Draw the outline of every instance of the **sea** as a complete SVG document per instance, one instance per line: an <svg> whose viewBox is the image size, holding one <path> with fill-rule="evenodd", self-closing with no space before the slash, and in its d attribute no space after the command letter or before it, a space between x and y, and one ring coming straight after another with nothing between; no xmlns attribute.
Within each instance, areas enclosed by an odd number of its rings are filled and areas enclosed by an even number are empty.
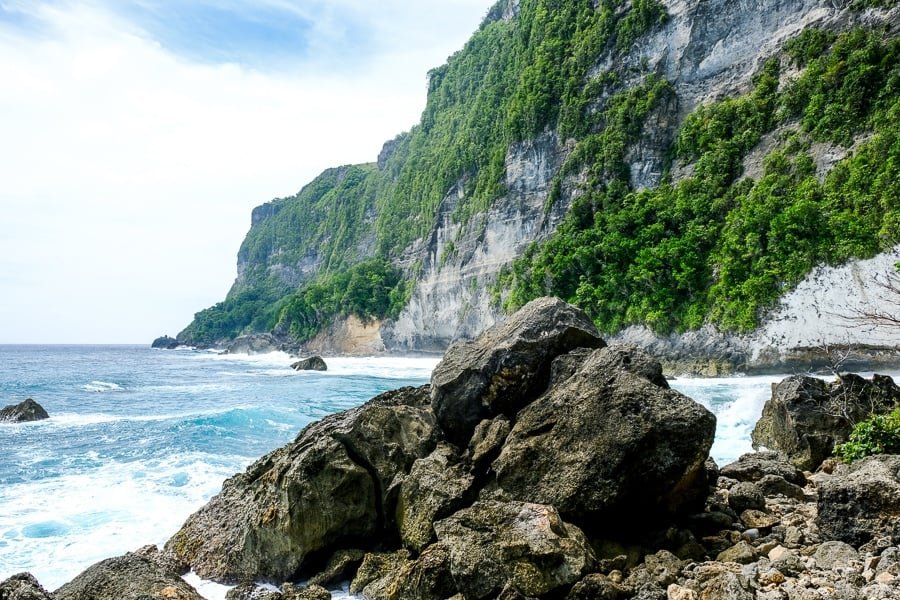
<svg viewBox="0 0 900 600"><path fill-rule="evenodd" d="M326 358L327 372L295 372L289 366L293 359L282 353L252 356L189 350L155 350L145 346L0 346L0 407L33 398L49 412L51 419L29 424L0 424L0 580L28 570L49 590L56 589L95 562L151 544L163 545L190 515L220 490L222 482L264 454L292 440L304 426L327 415L357 406L379 393L399 387L426 383L439 358ZM705 379L678 377L669 384L711 409L719 419L712 456L721 466L751 450L749 435L778 376ZM208 600L223 599L227 588L187 576ZM346 589L337 589L334 597L347 597Z"/></svg>

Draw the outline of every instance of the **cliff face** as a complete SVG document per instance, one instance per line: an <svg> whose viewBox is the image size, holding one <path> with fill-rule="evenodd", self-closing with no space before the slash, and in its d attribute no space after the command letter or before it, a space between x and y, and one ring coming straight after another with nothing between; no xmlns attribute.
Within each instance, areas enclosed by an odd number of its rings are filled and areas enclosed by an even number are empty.
<svg viewBox="0 0 900 600"><path fill-rule="evenodd" d="M402 311L368 325L364 347L356 348L343 332L358 330L363 324L340 316L313 341L318 351L370 352L383 346L386 351L442 351L455 340L471 338L503 318L501 272L534 245L550 239L587 192L618 183L606 170L598 174L584 158L583 140L612 126L609 112L621 94L655 81L666 82L665 90L647 107L635 132L621 140L626 186L636 191L674 184L692 175L695 164L672 158L680 129L696 107L751 92L766 60L783 52L785 42L812 28L841 32L859 26L900 26L900 11L895 2L880 2L881 8L849 9L849 3L818 0L683 0L593 3L594 11L612 10L605 24L607 35L579 77L583 102L574 126L565 122L566 92L557 99L562 113L523 138L514 117L486 109L502 101L513 113L529 66L516 72L500 50L533 29L540 1L501 0L490 12L471 42L445 65L430 73L429 102L420 125L386 144L376 164L329 169L294 197L262 205L253 211L251 229L238 256L238 276L229 299L264 289L271 303L319 276L340 271L366 257L380 254L402 270L410 284ZM712 328L684 336L659 337L637 326L624 330L622 336L656 345L656 351L675 355L722 354L731 367L782 353L785 338L764 328L754 337L719 334ZM760 180L766 155L799 126L795 122L766 135L743 159L744 176ZM811 151L821 181L850 149L816 141ZM470 120L484 117L492 122L462 131L456 123L467 109ZM793 311L804 311L788 302L769 320L794 321ZM808 331L790 344L811 346L814 336ZM484 101L484 89L496 95L480 112L470 107ZM496 57L480 49L491 42L497 46ZM503 137L495 133L504 127L517 133ZM850 334L846 341L856 343L867 336ZM781 78L781 86L797 74L790 72ZM246 320L238 323L245 331L253 326ZM884 344L900 342L889 335ZM667 16L656 19L657 8Z"/></svg>

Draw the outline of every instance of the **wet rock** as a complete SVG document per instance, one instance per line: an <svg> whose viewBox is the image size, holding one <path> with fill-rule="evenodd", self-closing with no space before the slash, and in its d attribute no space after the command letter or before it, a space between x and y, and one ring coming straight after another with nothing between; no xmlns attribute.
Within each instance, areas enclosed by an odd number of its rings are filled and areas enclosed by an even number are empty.
<svg viewBox="0 0 900 600"><path fill-rule="evenodd" d="M430 409L427 387L405 388L384 394L357 408L330 416L305 428L295 441L267 455L239 474L226 481L221 492L189 519L165 547L190 565L203 577L224 582L258 578L284 580L294 577L308 556L363 539L377 541L385 532L386 516L394 513L387 489L397 475L407 472L415 460L428 455L436 444L434 419Z"/></svg>
<svg viewBox="0 0 900 600"><path fill-rule="evenodd" d="M421 551L434 537L433 525L435 521L448 516L463 506L464 501L474 481L474 477L468 473L451 445L442 443L427 457L416 461L409 474L402 483L396 510L396 521L402 540L406 546L416 552Z"/></svg>
<svg viewBox="0 0 900 600"><path fill-rule="evenodd" d="M900 389L890 377L875 375L871 381L854 374L845 374L833 383L817 378L800 375L791 376L773 386L772 397L765 405L751 436L755 449L761 446L785 453L791 462L800 469L813 471L831 455L835 444L846 441L854 424L871 414L890 411L900 400Z"/></svg>
<svg viewBox="0 0 900 600"><path fill-rule="evenodd" d="M58 600L146 600L151 597L168 600L202 600L201 596L177 574L164 570L148 558L134 553L130 553L123 556L107 559L91 566L71 581L54 592L53 596Z"/></svg>
<svg viewBox="0 0 900 600"><path fill-rule="evenodd" d="M777 475L794 484L802 487L806 482L803 472L790 463L785 455L772 451L765 452L755 452L744 454L736 461L725 466L720 469L721 476L745 482L757 482L767 475Z"/></svg>
<svg viewBox="0 0 900 600"><path fill-rule="evenodd" d="M529 503L478 502L435 524L438 541L450 550L450 571L459 591L468 598L479 599L498 593L508 584L526 596L541 596L577 582L592 569L595 563L594 555L584 534L576 527L563 521L553 507Z"/></svg>
<svg viewBox="0 0 900 600"><path fill-rule="evenodd" d="M244 582L229 590L226 594L226 600L283 600L283 596L281 592L260 587L254 582Z"/></svg>
<svg viewBox="0 0 900 600"><path fill-rule="evenodd" d="M715 429L715 417L703 407L674 390L666 389L630 372L610 358L619 354L614 347L596 350L585 362L579 371L519 412L516 422L493 466L499 486L510 498L551 505L576 523L614 526L618 523L633 529L647 524L646 514L662 516L701 504L707 493L705 462Z"/></svg>
<svg viewBox="0 0 900 600"><path fill-rule="evenodd" d="M164 335L153 340L151 344L151 348L160 349L173 349L177 348L179 344L177 340L168 336L169 335Z"/></svg>
<svg viewBox="0 0 900 600"><path fill-rule="evenodd" d="M503 323L490 328L473 341L457 343L450 347L432 374L432 404L437 420L450 441L462 447L466 446L476 425L482 420L501 414L512 416L544 391L549 380L551 363L555 357L580 347L598 348L605 345L592 322L582 311L556 298L540 298L529 303Z"/></svg>
<svg viewBox="0 0 900 600"><path fill-rule="evenodd" d="M281 588L281 596L282 600L330 600L332 596L330 592L322 586L314 584L298 587L289 583L284 583Z"/></svg>
<svg viewBox="0 0 900 600"><path fill-rule="evenodd" d="M293 370L300 371L312 370L315 371L327 371L327 365L321 356L311 356L295 362L290 365Z"/></svg>
<svg viewBox="0 0 900 600"><path fill-rule="evenodd" d="M843 474L836 473L818 487L818 514L816 522L822 534L827 538L841 541L858 546L876 537L887 537L894 541L900 541L900 456L886 455L878 455L865 458L855 463Z"/></svg>
<svg viewBox="0 0 900 600"><path fill-rule="evenodd" d="M9 405L0 410L0 422L21 423L48 419L49 415L41 405L29 397L27 400L15 405Z"/></svg>
<svg viewBox="0 0 900 600"><path fill-rule="evenodd" d="M19 573L8 578L0 583L0 599L7 600L53 600L53 597L40 584L34 576L29 573Z"/></svg>

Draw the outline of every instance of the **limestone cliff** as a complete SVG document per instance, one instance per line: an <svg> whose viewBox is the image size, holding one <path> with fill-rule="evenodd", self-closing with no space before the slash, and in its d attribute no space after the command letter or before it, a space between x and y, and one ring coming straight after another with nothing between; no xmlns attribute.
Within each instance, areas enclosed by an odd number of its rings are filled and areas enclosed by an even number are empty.
<svg viewBox="0 0 900 600"><path fill-rule="evenodd" d="M533 25L540 2L501 1L491 9L472 41L445 65L429 73L429 103L418 127L385 144L376 164L329 170L294 197L266 204L253 211L251 229L238 257L238 277L229 299L253 291L269 305L323 273L335 273L367 256L384 256L401 269L409 285L400 311L369 323L338 316L313 341L318 352L442 351L455 340L471 338L504 317L497 276L532 245L550 238L586 191L616 183L608 173L597 174L573 159L583 138L608 126L603 115L619 94L653 81L666 81L665 89L643 115L636 134L625 140L622 159L627 166L626 184L633 190L652 189L692 175L692 162L673 159L673 147L687 116L699 105L748 93L766 60L783 52L784 43L810 27L839 32L860 26L898 28L900 15L896 2L875 2L881 7L861 9L862 3L815 0L677 0L633 2L593 2L594 12L610 10L605 37L584 70L581 115L574 126L565 124L565 96L558 100L562 113L523 137L514 118L492 113L495 122L462 132L450 117L481 101L487 87L500 98L514 98L529 70L515 71L502 56L478 59L478 46L492 40L521 39L522 31ZM683 367L695 356L706 370L715 355L725 370L786 359L792 348L811 347L822 340L823 323L815 320L790 340L771 323L792 321L810 309L786 298L754 336L722 334L710 326L694 333L661 337L639 327L626 328L619 336L651 345ZM764 157L796 124L766 135L744 159L744 175L759 180ZM820 180L852 150L820 143L813 150ZM818 270L798 293L815 296L824 283ZM851 344L873 340L869 334L849 328L840 340ZM877 343L883 346L900 345L896 335L889 334ZM261 325L258 320L240 322L245 330ZM494 135L504 125L518 134ZM782 85L797 73L783 75ZM464 138L474 131L482 137Z"/></svg>

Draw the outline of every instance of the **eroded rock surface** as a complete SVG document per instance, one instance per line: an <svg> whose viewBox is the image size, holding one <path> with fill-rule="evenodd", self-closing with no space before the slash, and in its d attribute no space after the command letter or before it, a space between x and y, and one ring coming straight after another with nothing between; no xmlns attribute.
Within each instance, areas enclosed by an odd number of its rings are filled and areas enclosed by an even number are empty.
<svg viewBox="0 0 900 600"><path fill-rule="evenodd" d="M176 574L161 567L147 557L132 552L122 556L104 560L91 566L70 582L61 587L52 594L56 600L147 600L151 598L165 600L203 600L197 591Z"/></svg>
<svg viewBox="0 0 900 600"><path fill-rule="evenodd" d="M48 419L49 415L41 405L29 397L27 400L15 405L9 405L0 410L0 422L9 422L14 423L31 422L41 420Z"/></svg>

